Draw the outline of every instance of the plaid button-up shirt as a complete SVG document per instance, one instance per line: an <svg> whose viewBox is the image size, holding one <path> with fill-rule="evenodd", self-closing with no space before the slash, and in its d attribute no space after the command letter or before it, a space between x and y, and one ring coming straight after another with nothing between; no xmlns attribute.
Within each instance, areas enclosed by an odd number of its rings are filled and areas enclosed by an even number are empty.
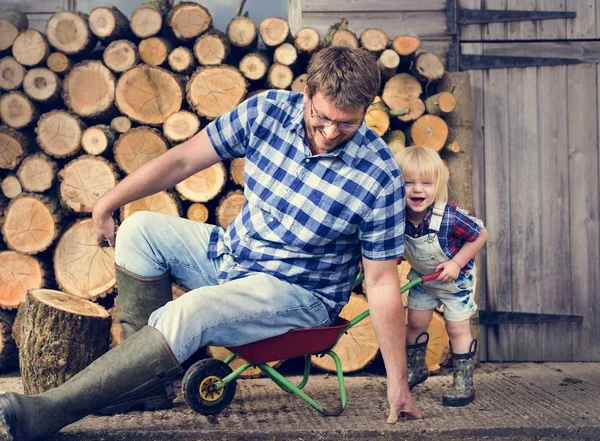
<svg viewBox="0 0 600 441"><path fill-rule="evenodd" d="M445 207L440 228L437 234L438 239L443 252L449 259L455 256L462 247L466 241L472 242L476 240L481 231L480 220L468 215L466 211L462 210L452 203L448 203ZM417 227L411 222L407 211L408 222L406 228L406 235L413 238L421 237L430 233L429 224L431 219L433 208L433 204L428 209L422 222ZM475 258L472 258L463 269L471 269L474 264Z"/></svg>
<svg viewBox="0 0 600 441"><path fill-rule="evenodd" d="M402 256L404 247L404 220L405 194L402 176L386 144L365 123L352 138L333 151L317 155L311 153L305 136L303 94L271 90L249 99L233 110L219 117L207 126L207 133L215 149L222 159L245 157L245 203L239 214L226 229L214 228L209 246L209 258L226 254L220 269L220 280L225 281L254 272L266 273L308 289L324 301L332 317L336 316L347 301L358 272L361 255L372 260L385 260Z"/></svg>

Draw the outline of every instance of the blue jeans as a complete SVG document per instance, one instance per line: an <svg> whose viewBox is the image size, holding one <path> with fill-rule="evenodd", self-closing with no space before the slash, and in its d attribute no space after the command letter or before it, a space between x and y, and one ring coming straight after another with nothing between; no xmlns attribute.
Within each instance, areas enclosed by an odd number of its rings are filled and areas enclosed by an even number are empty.
<svg viewBox="0 0 600 441"><path fill-rule="evenodd" d="M211 260L206 256L212 226L184 219L153 212L137 212L124 221L117 234L115 260L118 265L142 277L157 277L169 271L175 281L190 291L155 311L151 316L148 324L161 332L177 358L182 363L202 346L235 346L279 335L293 329L329 326L330 320L325 304L309 291L299 286L278 279L267 274L255 273L229 281L218 280L219 267L236 264L228 253Z"/></svg>

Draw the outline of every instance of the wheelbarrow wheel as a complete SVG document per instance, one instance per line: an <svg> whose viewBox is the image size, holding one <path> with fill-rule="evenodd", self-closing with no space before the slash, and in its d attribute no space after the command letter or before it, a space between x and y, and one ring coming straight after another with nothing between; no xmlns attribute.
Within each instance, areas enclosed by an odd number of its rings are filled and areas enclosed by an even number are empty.
<svg viewBox="0 0 600 441"><path fill-rule="evenodd" d="M230 404L234 397L236 390L236 383L235 379L230 382L222 388L216 389L213 385L232 373L232 369L225 363L216 359L204 359L197 362L190 367L184 376L182 383L183 398L188 406L195 411L203 415L212 415L220 412Z"/></svg>

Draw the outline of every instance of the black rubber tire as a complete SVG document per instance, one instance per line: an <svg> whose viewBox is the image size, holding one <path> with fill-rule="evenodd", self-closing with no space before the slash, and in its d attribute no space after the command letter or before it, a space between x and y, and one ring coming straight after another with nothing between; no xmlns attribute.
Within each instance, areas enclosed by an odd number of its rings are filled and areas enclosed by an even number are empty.
<svg viewBox="0 0 600 441"><path fill-rule="evenodd" d="M235 379L228 383L223 389L222 395L214 401L209 401L205 399L200 395L199 388L202 382L209 377L213 376L222 379L232 373L232 369L225 363L216 359L204 359L195 363L189 368L184 376L182 383L182 389L183 397L187 405L193 410L203 415L211 415L219 413L230 404L234 397L236 392L236 383Z"/></svg>

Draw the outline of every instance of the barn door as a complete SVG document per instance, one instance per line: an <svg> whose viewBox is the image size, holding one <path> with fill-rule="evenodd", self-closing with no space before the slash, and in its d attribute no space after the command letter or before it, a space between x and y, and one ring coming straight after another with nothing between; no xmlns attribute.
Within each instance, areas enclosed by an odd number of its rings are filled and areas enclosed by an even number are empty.
<svg viewBox="0 0 600 441"><path fill-rule="evenodd" d="M485 218L489 237L483 261L486 290L480 297L481 308L487 313L506 312L505 320L498 319L481 328L482 360L573 361L600 361L600 331L599 130L599 97L600 25L596 18L600 10L600 0L460 0L457 7L473 9L574 12L577 17L499 23L460 25L454 53L463 57L462 68L470 71L474 104L473 188L476 211ZM525 59L542 61L523 64ZM502 67L485 63L505 63Z"/></svg>

